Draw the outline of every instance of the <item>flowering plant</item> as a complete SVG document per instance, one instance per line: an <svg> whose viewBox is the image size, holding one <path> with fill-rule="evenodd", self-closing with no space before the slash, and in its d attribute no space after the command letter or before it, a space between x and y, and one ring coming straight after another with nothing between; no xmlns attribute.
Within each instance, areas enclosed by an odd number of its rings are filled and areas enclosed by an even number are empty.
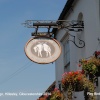
<svg viewBox="0 0 100 100"><path fill-rule="evenodd" d="M96 98L94 94L95 91L95 87L93 83L86 78L83 79L84 82L84 90L86 90L84 91L84 94L87 97L88 100L96 100ZM93 95L88 95L88 93L92 93ZM88 96L87 95L88 95Z"/></svg>
<svg viewBox="0 0 100 100"><path fill-rule="evenodd" d="M69 73L65 72L62 76L62 88L65 90L69 90L67 89L72 88L72 90L78 91L83 90L83 80L81 80L85 77L84 76L81 71L74 71L76 72L73 71L71 72L67 72Z"/></svg>
<svg viewBox="0 0 100 100"><path fill-rule="evenodd" d="M72 71L74 72L67 72L69 73L65 72L62 76L62 87L64 91L67 91L67 96L68 100L72 100L72 97L73 91L81 91L86 89L87 87L87 92L89 92L94 93L95 87L94 89L94 84L86 78L86 77L83 73L85 72L83 71L74 71L76 72ZM94 96L90 96L87 98L92 98L90 99L88 100L96 100Z"/></svg>
<svg viewBox="0 0 100 100"><path fill-rule="evenodd" d="M57 88L56 88L52 91L50 100L63 100L64 97L63 96L62 92Z"/></svg>
<svg viewBox="0 0 100 100"><path fill-rule="evenodd" d="M85 72L85 74L93 74L94 75L99 71L100 67L100 59L97 58L93 56L94 57L92 57L88 59L84 59L80 60L80 65L81 63L82 68Z"/></svg>

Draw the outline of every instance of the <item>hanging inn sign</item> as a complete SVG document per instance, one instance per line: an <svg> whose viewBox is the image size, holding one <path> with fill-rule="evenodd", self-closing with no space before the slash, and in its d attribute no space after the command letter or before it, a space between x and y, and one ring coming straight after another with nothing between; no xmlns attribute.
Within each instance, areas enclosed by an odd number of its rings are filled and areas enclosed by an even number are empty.
<svg viewBox="0 0 100 100"><path fill-rule="evenodd" d="M55 35L51 29L56 30L54 29L68 28L66 29L70 28L75 27L73 28L77 27L78 24L78 28L81 32L81 30L83 27L81 24L79 28L79 25L81 23L77 24L76 25L76 21L73 25L73 22L69 22L65 20L64 22L64 20L52 21L45 21L47 20L41 21L32 20L28 20L26 21L24 22L26 23L23 23L26 27L31 28L35 28L35 32L32 33L32 37L33 36L26 44L25 47L24 51L25 49L25 53L26 55L30 60L39 64L46 64L51 63L58 59L61 53L61 47L59 42L55 39ZM82 45L83 42L83 46L79 46L78 46L75 41L72 41L77 47L81 48L85 46L84 43L85 42L79 39L79 44ZM39 28L47 28L47 32L38 32L39 30ZM66 22L67 23L66 25L62 24ZM75 40L75 38L73 35L74 39ZM73 29L68 29L71 30Z"/></svg>
<svg viewBox="0 0 100 100"><path fill-rule="evenodd" d="M26 43L25 48L25 52L28 58L34 62L41 64L45 64L53 62L60 56L61 50L60 44L59 44L57 40L51 38L45 37L36 37L31 39Z"/></svg>

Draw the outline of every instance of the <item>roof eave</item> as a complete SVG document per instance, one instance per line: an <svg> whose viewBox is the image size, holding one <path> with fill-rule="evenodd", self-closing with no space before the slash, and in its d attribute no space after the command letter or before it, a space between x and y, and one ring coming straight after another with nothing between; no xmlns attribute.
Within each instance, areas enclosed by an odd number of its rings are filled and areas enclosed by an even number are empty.
<svg viewBox="0 0 100 100"><path fill-rule="evenodd" d="M69 11L71 9L72 5L75 0L68 0L65 5L58 19L59 20L63 20L65 16ZM57 29L55 28L54 27L52 31L54 35L54 39L56 36Z"/></svg>

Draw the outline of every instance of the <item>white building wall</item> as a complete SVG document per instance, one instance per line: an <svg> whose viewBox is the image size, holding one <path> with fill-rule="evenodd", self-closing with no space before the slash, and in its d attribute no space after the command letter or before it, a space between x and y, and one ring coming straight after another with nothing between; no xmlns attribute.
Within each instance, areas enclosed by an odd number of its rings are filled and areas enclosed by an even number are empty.
<svg viewBox="0 0 100 100"><path fill-rule="evenodd" d="M64 30L60 30L58 33L58 35L56 37L60 44L61 44L62 50L60 58L57 59L55 64L56 68L55 66L56 79L56 86L59 87L59 81L61 81L62 75L64 71L64 60L63 56L64 54L63 50L63 46L61 42L60 42L62 38L65 33L65 31Z"/></svg>
<svg viewBox="0 0 100 100"><path fill-rule="evenodd" d="M70 44L70 71L73 71L81 69L77 66L79 59L83 58L87 58L93 55L94 51L96 51L96 49L98 49L100 50L100 45L99 46L99 48L97 48L98 43L99 43L98 38L100 38L100 0L75 0L78 2L74 3L74 4L71 11L68 13L70 14L65 16L65 20L77 20L78 18L79 13L82 13L83 14L84 28L83 32L78 33L76 32L68 32L71 34L75 35L76 37L81 36L79 37L85 41L85 47L83 48L77 48L71 41ZM60 57L56 62L56 81L58 86L58 81L61 80L62 75L64 72L64 61L63 57L64 57L63 51L62 49L62 53ZM59 31L56 37L58 41L61 41L62 38L66 32L64 31L66 30L62 30L60 31ZM74 99L76 100L80 100L81 97L81 100L84 100L83 95L84 94L77 95L78 98ZM99 93L100 91L100 78L99 80L99 86L97 90ZM99 100L100 100L100 98L98 99Z"/></svg>

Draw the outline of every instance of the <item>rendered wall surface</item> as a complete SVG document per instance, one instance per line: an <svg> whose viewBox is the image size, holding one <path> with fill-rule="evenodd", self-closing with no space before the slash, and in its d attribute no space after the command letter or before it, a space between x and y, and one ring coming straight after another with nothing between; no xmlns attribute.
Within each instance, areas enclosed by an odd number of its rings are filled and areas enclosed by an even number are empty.
<svg viewBox="0 0 100 100"><path fill-rule="evenodd" d="M64 20L78 20L78 17L81 12L83 14L83 18L82 18L84 22L84 30L81 32L70 32L68 33L72 34L76 36L76 38L80 37L79 38L85 41L85 47L83 48L77 48L71 41L70 44L70 71L81 70L79 69L82 69L77 66L78 64L79 59L83 58L87 58L93 55L93 54L96 50L100 50L100 43L99 46L98 45L98 42L99 44L98 38L100 38L100 1L98 0L76 0L77 2L73 4L72 10L66 15ZM58 81L60 81L63 73L64 73L64 55L63 50L62 48L62 53L60 57L56 62L55 65L56 63L56 86L58 86ZM62 30L58 31L56 38L57 38L57 39L61 44L63 49L62 41L61 43L61 41L63 37L67 32L64 31L66 30ZM81 93L80 95L76 94L77 98L74 100L84 100L83 94ZM97 92L100 92L100 77L99 79L99 84L98 82L99 86L97 88ZM76 41L78 44L78 40L77 38ZM100 97L98 97L98 100L100 100ZM98 47L98 48L97 49L97 45Z"/></svg>

